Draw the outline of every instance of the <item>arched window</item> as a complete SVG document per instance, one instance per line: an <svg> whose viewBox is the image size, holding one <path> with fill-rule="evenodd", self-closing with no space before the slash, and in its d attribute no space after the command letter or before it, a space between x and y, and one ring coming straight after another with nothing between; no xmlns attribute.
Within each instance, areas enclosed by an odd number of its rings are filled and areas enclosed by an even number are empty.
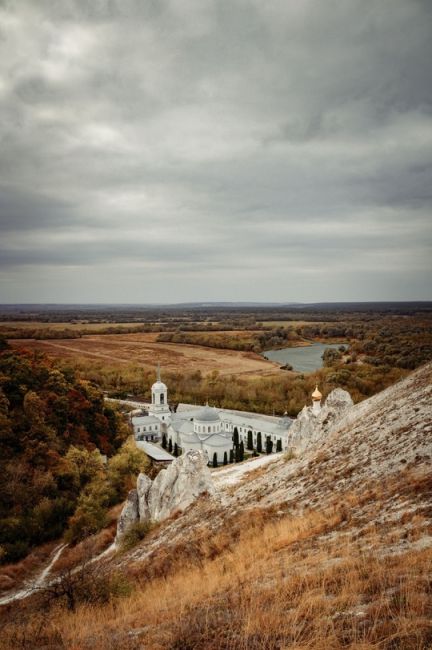
<svg viewBox="0 0 432 650"><path fill-rule="evenodd" d="M160 404L164 404L164 394L162 394L164 393L160 394Z"/></svg>
<svg viewBox="0 0 432 650"><path fill-rule="evenodd" d="M211 433L211 428L212 427L208 426L208 433Z"/></svg>

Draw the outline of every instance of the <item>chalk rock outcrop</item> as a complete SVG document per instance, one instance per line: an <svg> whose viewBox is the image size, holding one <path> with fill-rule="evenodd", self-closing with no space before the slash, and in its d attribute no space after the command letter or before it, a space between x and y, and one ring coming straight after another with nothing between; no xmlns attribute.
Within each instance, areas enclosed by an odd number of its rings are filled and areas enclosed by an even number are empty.
<svg viewBox="0 0 432 650"><path fill-rule="evenodd" d="M148 501L149 494L153 484L153 482L147 475L143 474L139 474L137 481L138 512L138 517L140 521L147 521L152 519L149 506Z"/></svg>
<svg viewBox="0 0 432 650"><path fill-rule="evenodd" d="M185 510L199 495L205 492L212 494L214 489L210 471L207 464L208 458L204 451L190 450L171 464L167 469L160 472L155 479L148 494L147 501L151 520L159 521L169 516L176 509Z"/></svg>
<svg viewBox="0 0 432 650"><path fill-rule="evenodd" d="M184 510L203 493L213 494L215 490L209 468L207 455L203 451L191 450L175 460L167 469L162 469L154 480L143 474L139 475L137 481L137 489L130 492L118 521L116 543L120 541L128 527L137 522L160 521L167 518L176 510Z"/></svg>
<svg viewBox="0 0 432 650"><path fill-rule="evenodd" d="M303 451L318 442L321 438L325 436L332 427L346 415L353 405L352 398L348 392L339 388L335 388L328 396L323 407L318 414L314 414L311 407L305 406L300 413L290 428L289 432L290 437L288 445L297 452Z"/></svg>
<svg viewBox="0 0 432 650"><path fill-rule="evenodd" d="M116 541L121 538L126 530L133 524L139 521L138 496L137 490L131 490L128 495L117 523L117 530Z"/></svg>
<svg viewBox="0 0 432 650"><path fill-rule="evenodd" d="M323 412L326 408L330 414L331 411L331 417L335 418L339 418L340 416L345 414L346 409L353 406L353 401L349 392L340 388L337 388L330 392L325 402L325 404L322 410Z"/></svg>

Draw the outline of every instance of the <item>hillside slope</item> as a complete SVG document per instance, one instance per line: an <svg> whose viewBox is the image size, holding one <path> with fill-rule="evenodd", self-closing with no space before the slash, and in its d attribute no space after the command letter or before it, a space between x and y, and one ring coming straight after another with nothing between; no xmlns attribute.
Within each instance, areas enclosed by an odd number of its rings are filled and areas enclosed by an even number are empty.
<svg viewBox="0 0 432 650"><path fill-rule="evenodd" d="M202 497L185 512L158 525L137 547L101 563L101 570L127 575L134 588L130 596L104 605L83 605L73 614L60 609L51 612L44 628L43 641L46 647L89 648L266 649L297 648L425 649L432 646L432 364L427 364L393 387L354 407L301 459L280 456L247 472L219 475L216 497ZM12 638L14 622L4 632L4 639Z"/></svg>

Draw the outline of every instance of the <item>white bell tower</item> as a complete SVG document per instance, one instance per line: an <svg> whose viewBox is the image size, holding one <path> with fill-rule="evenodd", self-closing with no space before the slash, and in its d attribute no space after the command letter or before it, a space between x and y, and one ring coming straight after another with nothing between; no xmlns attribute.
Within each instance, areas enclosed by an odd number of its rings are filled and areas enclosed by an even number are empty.
<svg viewBox="0 0 432 650"><path fill-rule="evenodd" d="M157 369L157 381L152 385L151 392L152 398L151 405L149 409L149 415L156 417L165 423L170 415L170 411L168 403L168 390L166 385L161 380L160 369L160 365L158 362Z"/></svg>

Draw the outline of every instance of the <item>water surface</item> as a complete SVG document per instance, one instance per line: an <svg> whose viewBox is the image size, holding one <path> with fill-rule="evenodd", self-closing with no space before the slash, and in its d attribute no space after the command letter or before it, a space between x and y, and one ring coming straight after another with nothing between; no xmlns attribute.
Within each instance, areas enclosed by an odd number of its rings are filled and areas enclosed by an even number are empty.
<svg viewBox="0 0 432 650"><path fill-rule="evenodd" d="M302 372L312 372L317 369L322 367L323 363L322 359L322 355L325 349L330 348L338 349L341 344L328 344L316 343L309 346L292 348L286 348L275 350L264 351L263 356L267 359L279 363L283 365L289 363L295 371Z"/></svg>

